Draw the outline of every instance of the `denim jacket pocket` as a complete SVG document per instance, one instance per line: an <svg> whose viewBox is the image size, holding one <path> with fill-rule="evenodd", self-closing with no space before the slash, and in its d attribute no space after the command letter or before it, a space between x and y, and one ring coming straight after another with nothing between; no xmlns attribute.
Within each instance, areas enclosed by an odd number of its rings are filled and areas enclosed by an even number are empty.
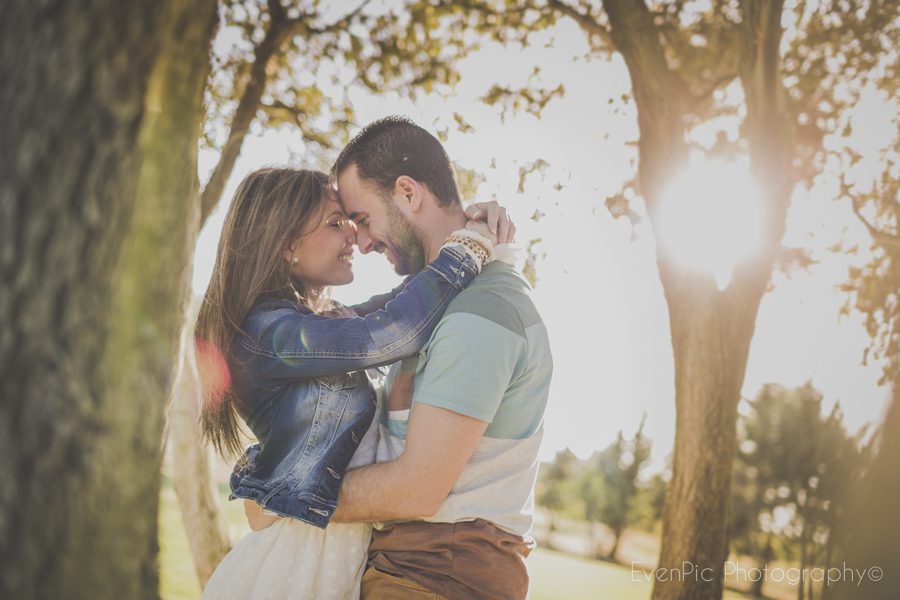
<svg viewBox="0 0 900 600"><path fill-rule="evenodd" d="M353 388L360 386L363 382L363 372L359 371L355 372L324 376L319 376L314 378L316 382L332 390L341 390Z"/></svg>

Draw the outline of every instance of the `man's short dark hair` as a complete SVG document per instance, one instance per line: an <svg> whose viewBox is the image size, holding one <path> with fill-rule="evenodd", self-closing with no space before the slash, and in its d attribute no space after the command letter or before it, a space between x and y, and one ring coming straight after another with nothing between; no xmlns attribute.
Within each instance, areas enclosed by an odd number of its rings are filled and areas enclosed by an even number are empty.
<svg viewBox="0 0 900 600"><path fill-rule="evenodd" d="M446 207L461 203L453 168L448 156L439 141L430 133L407 118L398 116L389 116L371 123L355 136L341 152L332 169L332 174L335 180L349 167L355 164L362 179L374 181L382 191L389 192L393 189L397 178L404 175L426 185L438 200L439 206Z"/></svg>

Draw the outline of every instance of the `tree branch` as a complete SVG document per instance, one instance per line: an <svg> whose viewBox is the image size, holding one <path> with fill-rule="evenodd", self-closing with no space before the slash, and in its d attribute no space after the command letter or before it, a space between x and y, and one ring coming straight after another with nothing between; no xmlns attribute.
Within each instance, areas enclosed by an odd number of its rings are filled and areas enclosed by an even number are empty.
<svg viewBox="0 0 900 600"><path fill-rule="evenodd" d="M783 31L781 24L784 0L741 0L742 22L740 31L741 57L739 64L740 79L744 92L747 115L745 121L752 174L762 193L760 201L764 217L762 236L764 249L754 260L749 260L735 268L733 276L734 287L750 294L766 288L785 232L787 211L795 181L793 167L794 147L792 139L793 131L791 120L785 107L781 68L780 47Z"/></svg>
<svg viewBox="0 0 900 600"><path fill-rule="evenodd" d="M880 229L873 224L863 215L860 209L861 203L854 199L851 203L853 212L866 228L875 243L885 248L890 247L896 248L900 247L900 235L894 234Z"/></svg>
<svg viewBox="0 0 900 600"><path fill-rule="evenodd" d="M249 129L259 110L268 80L268 67L271 60L282 49L284 42L296 34L319 35L343 31L371 0L364 0L358 7L336 22L323 27L312 27L307 24L316 15L305 13L290 19L280 0L267 0L270 19L264 38L255 48L249 79L236 108L227 140L223 146L220 158L201 194L201 227L220 200L226 183L232 172ZM332 146L322 136L306 126L297 114L292 116L305 137L326 147ZM268 108L290 109L283 103L279 106L272 105Z"/></svg>
<svg viewBox="0 0 900 600"><path fill-rule="evenodd" d="M238 103L227 139L224 145L218 162L201 194L201 212L200 225L203 225L221 198L226 183L232 172L245 137L256 114L267 83L267 70L269 62L291 31L294 20L288 20L278 0L270 0L269 5L277 7L270 14L270 22L263 39L255 48L249 79Z"/></svg>
<svg viewBox="0 0 900 600"><path fill-rule="evenodd" d="M268 0L267 3L268 8L270 17L273 21L287 21L287 17L285 9L279 0Z"/></svg>
<svg viewBox="0 0 900 600"><path fill-rule="evenodd" d="M652 213L654 200L661 196L661 188L671 172L685 156L684 147L684 116L685 90L682 82L669 66L653 17L643 0L602 0L610 23L610 35L616 49L622 54L628 68L637 109L640 133L639 146L640 163L639 167L641 184L648 207Z"/></svg>
<svg viewBox="0 0 900 600"><path fill-rule="evenodd" d="M560 0L548 0L548 6L562 14L571 18L589 35L597 35L611 49L614 45L609 30L590 15L581 12L574 7Z"/></svg>
<svg viewBox="0 0 900 600"><path fill-rule="evenodd" d="M722 85L734 79L739 76L736 68L734 71L730 71L719 76L709 83L707 88L698 93L691 93L691 103L696 106L703 103Z"/></svg>
<svg viewBox="0 0 900 600"><path fill-rule="evenodd" d="M309 113L300 107L290 105L280 101L274 101L270 103L261 103L260 107L263 111L272 116L288 115L301 132L305 140L313 142L325 148L332 148L335 143L325 135L311 128L305 119Z"/></svg>

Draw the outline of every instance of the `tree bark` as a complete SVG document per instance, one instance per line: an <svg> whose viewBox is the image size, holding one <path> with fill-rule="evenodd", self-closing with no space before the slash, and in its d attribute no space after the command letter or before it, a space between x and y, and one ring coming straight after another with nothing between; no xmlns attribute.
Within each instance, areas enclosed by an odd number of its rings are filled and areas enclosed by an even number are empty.
<svg viewBox="0 0 900 600"><path fill-rule="evenodd" d="M115 2L99 0L86 6L63 2L5 2L0 17L0 74L5 82L0 93L0 130L5 131L0 156L0 269L0 311L4 324L0 338L0 469L5 475L0 488L0 596L11 598L158 598L157 521L162 403L169 382L184 289L183 274L188 204L183 197L146 197L139 191L159 177L192 181L200 119L203 73L185 72L181 84L197 94L193 105L177 107L185 126L171 131L165 151L174 170L162 169L149 143L164 118L154 112L155 91L167 88L160 65L194 64L191 56L173 56L173 39L212 30L215 2Z"/></svg>
<svg viewBox="0 0 900 600"><path fill-rule="evenodd" d="M150 207L147 219L159 222L158 235L173 231L178 236L161 249L164 240L149 240L145 250L156 255L153 265L157 272L147 274L158 280L168 277L175 288L168 291L181 303L170 303L171 321L166 327L182 328L181 342L176 352L167 356L165 368L166 377L176 364L174 384L152 388L158 399L170 398L167 427L173 435L173 480L201 588L230 547L224 518L219 514L217 496L213 487L208 452L196 442L199 390L190 331L183 328L186 314L193 314L186 306L190 291L191 261L200 226L200 196L196 165L197 145L205 112L202 104L203 92L210 69L210 48L217 20L217 0L203 0L192 13L184 13L182 22L174 24L169 42L170 50L157 67L153 98L156 121L145 142L149 156L138 192L139 205ZM165 223L160 222L161 213L166 213ZM172 140L179 140L180 148Z"/></svg>
<svg viewBox="0 0 900 600"><path fill-rule="evenodd" d="M638 112L640 135L639 180L657 242L657 262L668 307L675 365L676 429L672 479L667 490L659 567L684 575L664 581L655 579L652 600L716 600L722 597L724 564L727 556L727 522L737 409L758 308L769 278L783 231L790 186L783 186L791 161L784 161L772 175L776 184L764 204L768 224L766 252L735 269L731 286L720 293L711 274L689 271L673 262L660 232L659 203L670 176L686 164L688 154L684 139L686 88L676 72L669 68L652 16L642 0L604 0L603 4L610 21L611 38L628 66ZM751 127L765 121L759 136L750 139L754 171L769 173L773 161L785 156L784 133L779 132L773 143L767 136L775 128L789 129L765 85L774 84L774 95L781 89L777 77L777 44L773 54L769 44L781 34L771 32L771 22L763 21L764 29L757 29L758 19L747 36L755 42L761 32L763 45L756 60L746 66L744 75L753 77L755 96L747 98ZM780 11L780 3L763 2L766 16ZM759 164L765 147L779 151L770 161ZM688 564L694 573L683 573Z"/></svg>

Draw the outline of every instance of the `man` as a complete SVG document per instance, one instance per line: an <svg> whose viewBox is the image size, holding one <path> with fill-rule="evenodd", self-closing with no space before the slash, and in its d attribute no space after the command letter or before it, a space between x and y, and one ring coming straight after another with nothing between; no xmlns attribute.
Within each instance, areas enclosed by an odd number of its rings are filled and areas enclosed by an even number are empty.
<svg viewBox="0 0 900 600"><path fill-rule="evenodd" d="M538 453L552 369L547 332L530 297L529 285L510 265L497 261L487 264L473 283L453 300L425 348L415 357L393 367L385 387L387 397L377 463L345 474L335 521L392 522L374 533L361 597L372 600L414 598L525 598L529 586L525 558L534 544L529 534L533 520L533 496L539 462ZM417 272L437 256L441 244L453 230L464 228L466 221L450 161L436 137L404 118L390 117L368 125L343 151L332 169L345 210L358 226L357 240L361 252L382 251L400 275Z"/></svg>

